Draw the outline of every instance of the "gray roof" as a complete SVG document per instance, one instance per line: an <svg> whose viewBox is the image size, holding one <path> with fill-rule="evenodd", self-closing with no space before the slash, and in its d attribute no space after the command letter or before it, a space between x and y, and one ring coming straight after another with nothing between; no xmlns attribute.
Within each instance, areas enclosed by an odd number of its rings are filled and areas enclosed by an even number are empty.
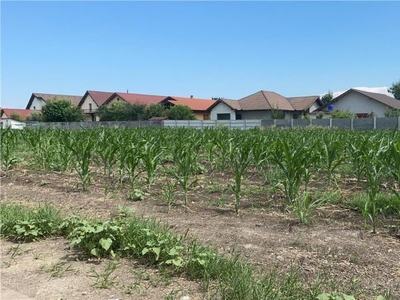
<svg viewBox="0 0 400 300"><path fill-rule="evenodd" d="M287 98L295 110L299 111L303 111L311 107L314 103L320 99L320 97L318 96L305 96L303 97L291 97Z"/></svg>
<svg viewBox="0 0 400 300"><path fill-rule="evenodd" d="M384 94L369 92L364 91L356 89L350 89L353 91L357 92L366 96L372 99L382 103L389 107L396 109L400 109L400 100L398 100ZM336 98L337 100L341 95Z"/></svg>
<svg viewBox="0 0 400 300"><path fill-rule="evenodd" d="M288 99L274 92L266 91L260 91L256 93L243 98L239 100L240 106L242 110L274 110L272 109L280 110L293 111L295 110L291 104L289 103Z"/></svg>

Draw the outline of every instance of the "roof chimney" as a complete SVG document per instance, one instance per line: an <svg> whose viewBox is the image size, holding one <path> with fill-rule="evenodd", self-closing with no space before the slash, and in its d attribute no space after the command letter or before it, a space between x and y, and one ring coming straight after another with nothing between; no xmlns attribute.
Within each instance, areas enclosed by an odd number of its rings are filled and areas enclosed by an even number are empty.
<svg viewBox="0 0 400 300"><path fill-rule="evenodd" d="M193 95L190 95L190 98L193 99Z"/></svg>

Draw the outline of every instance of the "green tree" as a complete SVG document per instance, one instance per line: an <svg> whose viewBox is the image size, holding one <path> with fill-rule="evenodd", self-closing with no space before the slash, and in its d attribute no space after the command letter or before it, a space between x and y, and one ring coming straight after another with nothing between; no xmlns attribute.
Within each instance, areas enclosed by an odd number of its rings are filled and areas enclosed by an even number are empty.
<svg viewBox="0 0 400 300"><path fill-rule="evenodd" d="M22 121L22 117L17 113L11 113L10 115L10 119L17 120L15 121L20 121L20 122Z"/></svg>
<svg viewBox="0 0 400 300"><path fill-rule="evenodd" d="M354 114L348 111L344 111L336 110L338 111L333 111L331 114L331 118L335 119L342 118L354 118Z"/></svg>
<svg viewBox="0 0 400 300"><path fill-rule="evenodd" d="M323 103L324 104L325 104L329 102L333 99L333 94L329 89L328 93L323 96L322 96L321 100Z"/></svg>
<svg viewBox="0 0 400 300"><path fill-rule="evenodd" d="M387 117L399 117L400 115L400 110L398 109L391 108L387 107L384 112L384 116Z"/></svg>
<svg viewBox="0 0 400 300"><path fill-rule="evenodd" d="M145 119L146 105L141 103L131 104L123 101L119 101L103 106L99 107L97 112L100 119L100 121L134 121L141 120Z"/></svg>
<svg viewBox="0 0 400 300"><path fill-rule="evenodd" d="M62 99L58 100L54 99L55 100L48 101L42 108L42 116L44 122L78 122L84 120L84 115L83 111L79 108L75 106L68 100Z"/></svg>
<svg viewBox="0 0 400 300"><path fill-rule="evenodd" d="M398 81L393 83L391 87L388 90L389 93L393 94L395 99L400 100L400 80Z"/></svg>
<svg viewBox="0 0 400 300"><path fill-rule="evenodd" d="M166 113L163 105L161 104L150 104L150 105L146 107L145 114L145 119L147 119L147 120L153 117L161 117L165 116Z"/></svg>
<svg viewBox="0 0 400 300"><path fill-rule="evenodd" d="M174 120L194 120L196 119L194 114L192 110L188 106L184 105L175 105L168 109L166 113L169 119Z"/></svg>
<svg viewBox="0 0 400 300"><path fill-rule="evenodd" d="M26 118L26 120L31 122L34 121L40 121L38 122L42 121L42 114L38 112L32 112L31 115Z"/></svg>

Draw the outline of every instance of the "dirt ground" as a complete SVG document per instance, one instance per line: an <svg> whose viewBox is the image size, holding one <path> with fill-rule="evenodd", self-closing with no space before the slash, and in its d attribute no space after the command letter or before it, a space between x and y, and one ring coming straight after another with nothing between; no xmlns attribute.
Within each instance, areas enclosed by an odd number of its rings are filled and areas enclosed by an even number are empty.
<svg viewBox="0 0 400 300"><path fill-rule="evenodd" d="M185 209L180 203L168 211L167 206L160 200L162 192L157 181L152 192L141 201L130 201L125 190L115 189L105 195L103 186L100 181L95 181L86 194L77 187L76 175L15 170L1 177L1 202L31 205L48 203L62 210L65 215L74 214L108 217L119 205L131 207L138 216L152 216L170 225L171 229L178 233L185 233L188 229L188 236L212 246L222 253L241 252L243 257L261 269L269 270L276 267L281 272L288 272L293 266L301 273L303 280L311 282L319 278L326 287L331 281L349 294L359 293L356 299L373 299L372 295L386 294L389 290L393 299L400 299L400 239L395 235L389 235L382 226L377 234L372 234L359 213L333 205L320 208L311 225L300 224L293 215L267 205L256 205L248 199L264 196L249 193L245 196L240 216L236 216L230 204L232 196L228 194L221 206L221 193L212 191L207 185L211 182L205 179L189 196L189 209ZM93 261L82 260L80 256L68 247L68 241L61 239L47 239L37 242L18 244L1 239L1 272L2 300L7 293L20 293L22 299L164 299L169 296L173 299L183 299L188 296L192 299L208 298L202 292L200 283L180 278L167 278L154 269L144 267L131 260L111 260ZM105 280L106 271L111 265L116 270ZM225 181L217 176L212 181Z"/></svg>

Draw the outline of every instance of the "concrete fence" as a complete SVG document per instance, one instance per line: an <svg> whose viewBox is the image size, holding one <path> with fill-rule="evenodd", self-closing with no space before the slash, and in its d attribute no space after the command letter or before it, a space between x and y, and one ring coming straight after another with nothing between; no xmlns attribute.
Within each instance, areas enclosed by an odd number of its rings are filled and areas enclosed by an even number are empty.
<svg viewBox="0 0 400 300"><path fill-rule="evenodd" d="M49 128L72 129L95 128L128 128L151 127L155 127L159 128L166 127L170 128L187 127L199 129L207 128L224 127L232 129L272 128L295 128L316 127L338 129L363 130L378 129L400 129L400 117L394 117L392 118L371 118L349 119L312 119L308 120L300 119L241 120L206 120L202 121L196 120L188 120L140 121L112 122L75 122L53 123L26 123L26 128Z"/></svg>
<svg viewBox="0 0 400 300"><path fill-rule="evenodd" d="M315 127L321 127L339 129L361 130L380 129L400 129L400 117L394 117L390 118L366 118L338 119L312 119L306 120L302 119L262 120L260 125L265 128L269 128L273 127L280 128L301 128L314 126Z"/></svg>

